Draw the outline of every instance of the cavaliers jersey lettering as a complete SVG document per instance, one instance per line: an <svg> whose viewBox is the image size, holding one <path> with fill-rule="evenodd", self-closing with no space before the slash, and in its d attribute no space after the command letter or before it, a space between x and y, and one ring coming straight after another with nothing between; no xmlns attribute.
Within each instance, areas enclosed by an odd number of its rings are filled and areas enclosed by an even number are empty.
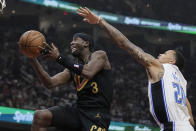
<svg viewBox="0 0 196 131"><path fill-rule="evenodd" d="M185 123L189 123L188 126L190 126L189 119L190 118L187 106L186 105L186 90L187 82L180 71L177 66L170 64L163 64L164 70L164 74L162 78L159 82L152 84L149 81L148 92L150 107L150 111L156 121L161 128L170 131L177 131L177 124L179 124L179 122ZM191 127L190 130L187 127L187 131L192 131L193 131ZM179 127L179 131L181 131L180 129Z"/></svg>
<svg viewBox="0 0 196 131"><path fill-rule="evenodd" d="M81 79L80 75L76 75L75 73L74 80L76 87L78 92L79 91L87 84L89 80L85 78L83 79Z"/></svg>
<svg viewBox="0 0 196 131"><path fill-rule="evenodd" d="M96 74L93 79L89 80L79 75L73 73L74 83L77 89L77 95L78 97L77 102L77 106L80 108L91 108L100 109L100 108L109 110L111 101L112 101L112 92L113 94L112 84L110 79L110 75L111 71L109 70L103 70Z"/></svg>

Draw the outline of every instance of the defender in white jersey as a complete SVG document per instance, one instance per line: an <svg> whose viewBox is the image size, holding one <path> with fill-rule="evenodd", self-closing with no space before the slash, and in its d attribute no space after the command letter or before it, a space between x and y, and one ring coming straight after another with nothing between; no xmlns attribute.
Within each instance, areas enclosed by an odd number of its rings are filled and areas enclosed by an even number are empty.
<svg viewBox="0 0 196 131"><path fill-rule="evenodd" d="M163 64L164 72L164 74L160 81L152 84L153 83L149 82L148 91L149 100L150 106L150 111L157 123L161 128L162 130L167 131L171 130L172 131L193 131L193 127L191 126L189 121L190 117L186 102L186 88L187 82L183 76L181 72L176 65L170 64Z"/></svg>
<svg viewBox="0 0 196 131"><path fill-rule="evenodd" d="M104 29L115 42L118 46L126 51L139 63L143 65L146 69L147 74L149 81L149 92L150 110L154 118L160 127L162 131L194 131L193 126L194 126L194 122L193 118L190 104L186 96L186 87L187 83L180 71L183 67L184 63L184 59L183 55L179 52L175 50L169 50L164 53L159 55L158 60L138 47L131 42L118 30L108 23L103 19L97 16L87 8L82 8L82 7L78 10L78 14L84 18L83 20L91 24L97 24Z"/></svg>

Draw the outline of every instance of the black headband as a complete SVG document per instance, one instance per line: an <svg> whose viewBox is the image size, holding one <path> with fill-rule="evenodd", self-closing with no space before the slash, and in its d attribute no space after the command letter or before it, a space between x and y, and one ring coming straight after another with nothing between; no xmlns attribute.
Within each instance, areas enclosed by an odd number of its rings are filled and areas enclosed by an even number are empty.
<svg viewBox="0 0 196 131"><path fill-rule="evenodd" d="M76 38L78 37L84 40L84 41L88 41L89 43L89 48L92 52L93 48L93 39L88 35L84 33L76 33L76 35L75 33L73 37Z"/></svg>

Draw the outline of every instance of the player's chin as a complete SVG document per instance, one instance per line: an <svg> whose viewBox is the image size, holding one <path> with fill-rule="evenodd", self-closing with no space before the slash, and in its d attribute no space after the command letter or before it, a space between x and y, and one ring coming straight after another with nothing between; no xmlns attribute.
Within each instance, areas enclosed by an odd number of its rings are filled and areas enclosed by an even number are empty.
<svg viewBox="0 0 196 131"><path fill-rule="evenodd" d="M79 57L80 56L80 52L76 50L74 51L72 51L72 55L75 57Z"/></svg>
<svg viewBox="0 0 196 131"><path fill-rule="evenodd" d="M161 63L165 63L163 60L159 59L156 59Z"/></svg>

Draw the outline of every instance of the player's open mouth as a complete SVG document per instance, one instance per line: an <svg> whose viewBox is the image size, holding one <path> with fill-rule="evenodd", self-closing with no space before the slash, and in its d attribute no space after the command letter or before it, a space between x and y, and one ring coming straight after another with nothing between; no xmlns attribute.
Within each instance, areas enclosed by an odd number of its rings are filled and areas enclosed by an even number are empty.
<svg viewBox="0 0 196 131"><path fill-rule="evenodd" d="M71 47L72 52L75 52L77 50L74 46L72 49Z"/></svg>

